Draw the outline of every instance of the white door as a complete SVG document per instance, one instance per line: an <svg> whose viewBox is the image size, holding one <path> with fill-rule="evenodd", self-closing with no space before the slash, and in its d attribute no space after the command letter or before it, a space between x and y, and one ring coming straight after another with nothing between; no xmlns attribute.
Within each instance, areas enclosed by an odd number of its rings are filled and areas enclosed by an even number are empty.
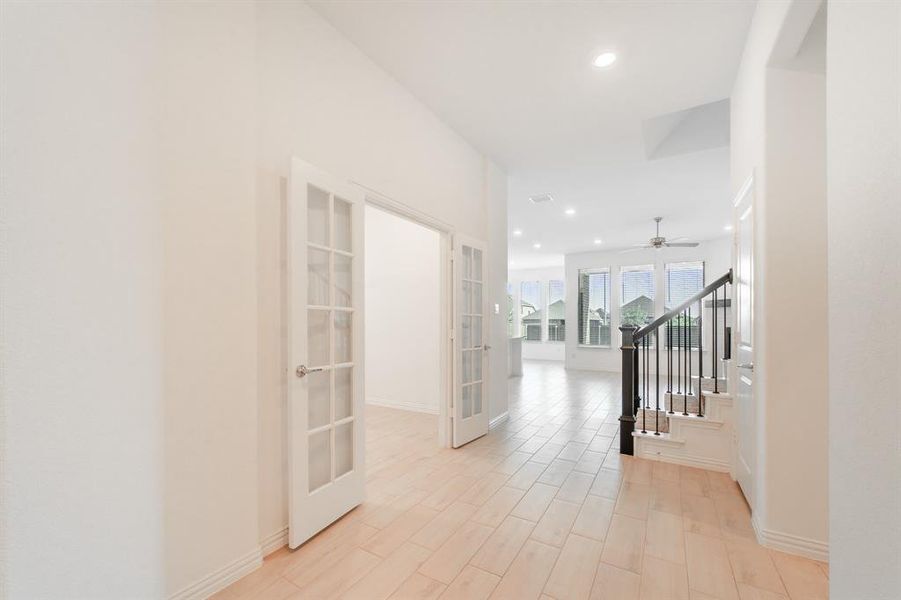
<svg viewBox="0 0 901 600"><path fill-rule="evenodd" d="M454 240L453 276L454 280L454 383L453 420L453 447L459 447L487 433L489 424L488 405L487 367L488 305L485 287L487 260L485 243L455 235Z"/></svg>
<svg viewBox="0 0 901 600"><path fill-rule="evenodd" d="M734 210L736 222L736 261L734 295L737 306L736 329L736 349L737 367L734 373L736 377L737 437L736 477L750 507L754 509L754 492L753 479L755 471L756 433L756 416L754 391L753 292L754 281L753 180L749 179L736 200Z"/></svg>
<svg viewBox="0 0 901 600"><path fill-rule="evenodd" d="M364 201L362 193L353 187L295 158L292 162L288 206L288 243L287 248L289 359L288 368L289 512L289 546L294 549L364 500L363 332L363 240L362 221Z"/></svg>

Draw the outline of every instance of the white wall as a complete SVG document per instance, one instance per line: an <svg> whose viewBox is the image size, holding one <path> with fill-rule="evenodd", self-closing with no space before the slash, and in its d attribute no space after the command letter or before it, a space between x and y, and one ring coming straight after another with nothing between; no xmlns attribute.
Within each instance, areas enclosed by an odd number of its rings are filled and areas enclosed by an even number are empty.
<svg viewBox="0 0 901 600"><path fill-rule="evenodd" d="M0 594L3 598L158 598L164 595L162 355L161 226L158 148L153 127L156 114L154 66L156 46L154 14L149 5L3 2L0 10L0 105L3 194L0 221L0 460L3 466L0 493Z"/></svg>
<svg viewBox="0 0 901 600"><path fill-rule="evenodd" d="M541 285L541 309L545 310L548 303L548 280L565 280L563 266L531 269L513 269L509 270L508 280L512 287L514 311L514 336L524 336L524 329L516 330L521 298L521 282L538 281ZM546 319L542 326L543 341L527 341L523 338L522 347L522 358L528 360L546 360L563 361L565 356L565 342L547 341ZM570 303L568 295L566 295L567 309ZM567 334L569 334L569 327L567 327ZM506 302L504 306L506 311Z"/></svg>
<svg viewBox="0 0 901 600"><path fill-rule="evenodd" d="M203 3L3 3L2 57L4 190L2 295L4 432L3 542L8 550L1 582L14 597L151 598L205 592L204 579L223 569L246 570L259 563L261 542L287 525L281 349L282 205L290 157L297 156L440 219L456 230L490 242L506 219L506 176L302 3L233 2ZM505 271L496 268L488 288L494 302L503 303ZM505 380L505 359L491 364L495 382ZM506 406L506 397L491 397L491 412Z"/></svg>
<svg viewBox="0 0 901 600"><path fill-rule="evenodd" d="M828 323L826 316L825 129L825 82L823 74L799 69L795 59L819 7L817 2L786 1L758 3L732 96L732 186L735 194L753 172L755 180L755 287L754 294L755 388L757 465L754 521L763 543L824 558L827 549L827 449L826 356Z"/></svg>
<svg viewBox="0 0 901 600"><path fill-rule="evenodd" d="M508 407L507 385L508 369L508 349L506 322L506 310L507 254L507 175L502 169L489 161L485 161L483 191L487 203L488 233L488 292L490 296L489 305L493 312L488 325L490 331L489 370L488 388L490 393L489 416L492 421L499 421L506 418Z"/></svg>
<svg viewBox="0 0 901 600"><path fill-rule="evenodd" d="M885 600L901 598L901 404L897 398L901 383L901 325L896 312L901 303L901 246L897 232L901 221L901 116L901 4L881 2L829 2L827 56L829 323L829 415L830 597L836 600L868 599Z"/></svg>
<svg viewBox="0 0 901 600"><path fill-rule="evenodd" d="M441 345L447 341L441 334L440 275L441 258L440 237L438 232L371 206L365 206L365 242L365 382L366 402L387 406L437 414L439 410L441 371Z"/></svg>
<svg viewBox="0 0 901 600"><path fill-rule="evenodd" d="M289 158L298 157L336 175L354 181L443 222L458 231L490 243L493 250L498 248L496 237L506 221L506 176L435 116L304 3L259 2L256 11L258 97L257 112L258 133L257 198L259 301L259 322L260 532L262 539L283 530L287 523L284 411L283 367L280 351L282 331L280 279L282 208ZM506 388L494 387L506 379L505 338L491 339L492 352L501 358L490 362L491 387L490 413L493 417L506 409ZM503 305L505 273L497 268L497 255L488 259L495 268L490 274L489 302ZM488 328L495 337L502 326L492 321Z"/></svg>
<svg viewBox="0 0 901 600"><path fill-rule="evenodd" d="M620 372L622 358L619 328L621 288L620 268L624 266L655 265L655 290L656 315L664 314L665 286L665 265L669 263L701 261L705 263L705 285L727 272L731 266L732 241L728 236L713 240L704 242L695 248L673 248L662 250L641 250L633 252L605 251L569 254L565 256L565 265L567 304L566 308L567 330L565 354L566 368L599 371ZM610 305L612 322L611 347L607 348L579 346L577 333L578 311L578 271L593 268L610 268Z"/></svg>

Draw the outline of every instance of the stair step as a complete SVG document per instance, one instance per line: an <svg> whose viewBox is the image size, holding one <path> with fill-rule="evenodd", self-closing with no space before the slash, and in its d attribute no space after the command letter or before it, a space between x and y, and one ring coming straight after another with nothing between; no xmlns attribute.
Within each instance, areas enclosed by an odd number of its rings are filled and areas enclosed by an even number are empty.
<svg viewBox="0 0 901 600"><path fill-rule="evenodd" d="M633 432L633 437L651 442L669 445L670 446L682 446L685 444L685 440L680 439L673 437L670 433L664 432L657 434L653 432L641 433L640 429Z"/></svg>
<svg viewBox="0 0 901 600"><path fill-rule="evenodd" d="M668 411L677 412L681 414L682 412L695 413L699 413L699 402L697 396L692 394L684 395L676 393L666 393L664 396L664 408ZM705 400L703 408L708 408ZM702 401L706 398L702 395Z"/></svg>
<svg viewBox="0 0 901 600"><path fill-rule="evenodd" d="M656 431L659 423L659 430L661 433L669 431L669 421L665 410L656 411L652 409L639 410L636 416L635 431L640 432L644 430L651 432ZM657 416L654 415L659 412Z"/></svg>
<svg viewBox="0 0 901 600"><path fill-rule="evenodd" d="M701 381L701 388L702 392L714 392L714 381L713 377L705 376ZM723 376L717 376L716 388L718 392L727 392L728 388L727 379ZM691 377L692 383L692 389L697 391L698 380L698 376L694 375Z"/></svg>

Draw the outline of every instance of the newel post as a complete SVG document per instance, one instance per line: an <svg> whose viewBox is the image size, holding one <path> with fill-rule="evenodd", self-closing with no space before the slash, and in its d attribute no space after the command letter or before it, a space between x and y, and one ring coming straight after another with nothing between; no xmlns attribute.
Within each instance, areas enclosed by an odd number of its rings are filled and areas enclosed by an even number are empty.
<svg viewBox="0 0 901 600"><path fill-rule="evenodd" d="M633 433L635 421L635 407L637 391L638 366L637 361L638 356L633 337L638 328L634 326L621 326L620 329L622 336L621 350L622 354L622 413L619 419L620 423L620 454L634 455Z"/></svg>

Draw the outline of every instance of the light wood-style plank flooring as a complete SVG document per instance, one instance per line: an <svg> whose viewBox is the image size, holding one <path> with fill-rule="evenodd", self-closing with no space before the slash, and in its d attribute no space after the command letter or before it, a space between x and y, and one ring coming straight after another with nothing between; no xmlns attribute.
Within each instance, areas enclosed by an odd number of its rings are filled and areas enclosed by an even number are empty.
<svg viewBox="0 0 901 600"><path fill-rule="evenodd" d="M802 600L828 598L828 565L767 549L756 544L747 507L736 484L724 474L625 457L618 454L619 381L616 374L565 371L560 363L526 362L523 378L509 380L509 420L482 438L457 451L437 448L437 417L378 407L367 407L367 501L294 552L283 549L269 556L262 567L215 596L218 600L383 599L426 599L689 600Z"/></svg>

